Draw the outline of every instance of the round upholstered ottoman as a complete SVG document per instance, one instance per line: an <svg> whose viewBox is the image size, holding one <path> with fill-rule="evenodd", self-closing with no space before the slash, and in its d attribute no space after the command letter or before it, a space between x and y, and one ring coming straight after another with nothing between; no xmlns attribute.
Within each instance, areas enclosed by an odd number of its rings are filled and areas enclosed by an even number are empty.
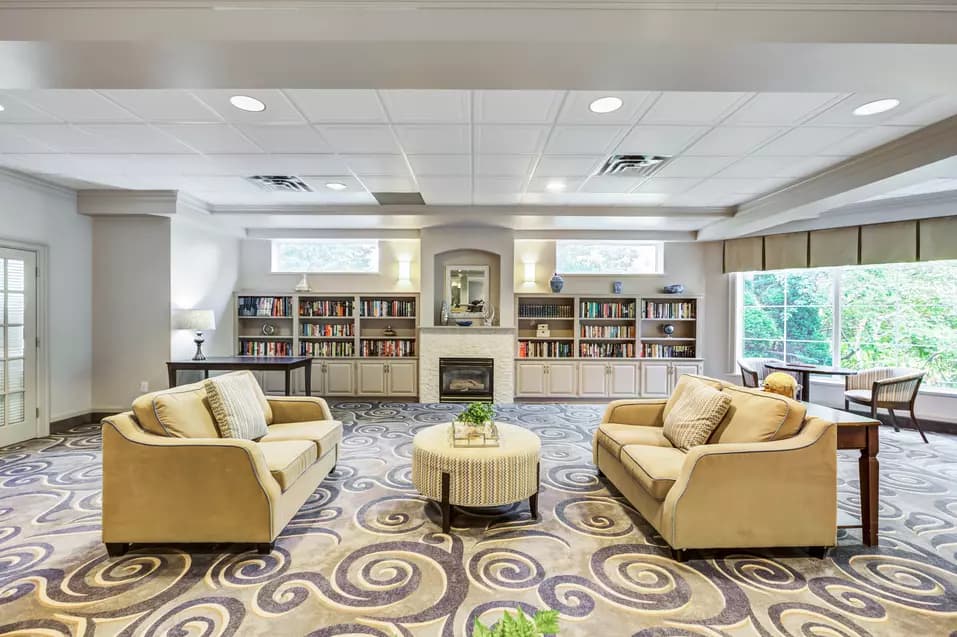
<svg viewBox="0 0 957 637"><path fill-rule="evenodd" d="M499 447L454 447L451 440L451 423L427 427L416 434L413 441L412 481L421 494L441 504L443 533L450 533L451 505L466 506L496 506L514 503L528 498L532 517L537 519L537 499L539 487L539 461L541 442L537 435L524 428L504 423L496 423L500 439Z"/></svg>

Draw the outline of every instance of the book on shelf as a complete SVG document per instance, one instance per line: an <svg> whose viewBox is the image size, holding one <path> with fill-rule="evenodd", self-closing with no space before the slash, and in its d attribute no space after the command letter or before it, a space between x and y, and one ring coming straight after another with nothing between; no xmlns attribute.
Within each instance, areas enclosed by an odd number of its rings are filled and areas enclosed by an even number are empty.
<svg viewBox="0 0 957 637"><path fill-rule="evenodd" d="M635 343L580 343L580 356L584 358L633 358L635 355Z"/></svg>
<svg viewBox="0 0 957 637"><path fill-rule="evenodd" d="M636 333L634 325L581 325L580 334L581 338L634 338Z"/></svg>
<svg viewBox="0 0 957 637"><path fill-rule="evenodd" d="M362 299L360 302L360 316L368 318L414 318L416 313L415 303L415 299Z"/></svg>
<svg viewBox="0 0 957 637"><path fill-rule="evenodd" d="M642 356L649 358L696 358L696 349L695 345L676 345L656 343L646 343L643 345Z"/></svg>
<svg viewBox="0 0 957 637"><path fill-rule="evenodd" d="M571 357L573 352L573 346L571 342L565 341L520 341L518 348L518 358L556 358Z"/></svg>
<svg viewBox="0 0 957 637"><path fill-rule="evenodd" d="M580 318L601 318L630 319L635 318L635 302L612 302L590 301L580 301Z"/></svg>
<svg viewBox="0 0 957 637"><path fill-rule="evenodd" d="M288 297L240 296L237 301L238 305L238 315L241 317L288 317L292 315L292 299Z"/></svg>
<svg viewBox="0 0 957 637"><path fill-rule="evenodd" d="M696 318L696 303L690 301L672 302L664 302L646 301L644 309L644 318L653 319L692 319Z"/></svg>
<svg viewBox="0 0 957 637"><path fill-rule="evenodd" d="M343 317L347 318L353 316L353 300L304 299L300 299L299 304L299 316L304 317Z"/></svg>
<svg viewBox="0 0 957 637"><path fill-rule="evenodd" d="M305 323L300 325L300 335L307 337L352 337L354 334L354 328L353 323Z"/></svg>
<svg viewBox="0 0 957 637"><path fill-rule="evenodd" d="M292 343L283 341L266 341L242 340L239 344L239 355L250 356L290 356L292 351Z"/></svg>
<svg viewBox="0 0 957 637"><path fill-rule="evenodd" d="M350 357L354 356L354 344L350 341L337 341L333 342L304 342L300 343L300 354L305 356L322 357Z"/></svg>
<svg viewBox="0 0 957 637"><path fill-rule="evenodd" d="M573 307L569 304L562 305L534 303L528 304L521 302L519 304L519 317L542 318L573 318Z"/></svg>
<svg viewBox="0 0 957 637"><path fill-rule="evenodd" d="M367 357L408 357L415 356L415 341L410 339L399 339L393 340L376 339L372 340L360 340L360 356Z"/></svg>

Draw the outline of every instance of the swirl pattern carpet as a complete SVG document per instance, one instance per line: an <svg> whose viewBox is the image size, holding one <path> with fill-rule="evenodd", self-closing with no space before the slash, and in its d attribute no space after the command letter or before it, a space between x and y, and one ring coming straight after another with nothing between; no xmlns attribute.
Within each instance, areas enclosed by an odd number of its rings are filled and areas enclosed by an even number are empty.
<svg viewBox="0 0 957 637"><path fill-rule="evenodd" d="M449 405L338 402L333 410L345 424L343 452L336 472L321 485L282 534L272 555L260 556L242 546L139 546L121 558L108 559L100 540L100 427L93 425L0 450L0 635L210 636L266 635L447 637L469 635L476 616L491 624L505 609L558 609L563 637L595 634L603 637L957 635L957 437L935 434L926 446L913 431L881 431L880 547L863 547L856 532L843 533L826 560L813 559L800 551L727 551L692 555L686 564L671 561L661 539L619 495L596 477L589 447L602 407L590 405L516 404L497 408L497 419L533 429L543 439L541 521L530 521L525 502L504 508L455 512L452 537L440 534L438 506L419 497L410 482L411 439L418 428L450 420L461 407ZM855 456L841 452L839 486L841 516L855 515L859 506Z"/></svg>

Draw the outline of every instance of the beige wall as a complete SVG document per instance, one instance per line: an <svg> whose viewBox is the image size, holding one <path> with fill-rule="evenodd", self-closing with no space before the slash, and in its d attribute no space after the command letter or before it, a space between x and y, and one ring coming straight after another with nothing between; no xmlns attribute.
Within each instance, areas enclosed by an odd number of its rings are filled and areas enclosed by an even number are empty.
<svg viewBox="0 0 957 637"><path fill-rule="evenodd" d="M170 275L171 271L170 220L165 217L96 217L93 221L93 409L108 411L127 408L139 393L140 381L147 381L151 390L168 386L165 364L170 352Z"/></svg>

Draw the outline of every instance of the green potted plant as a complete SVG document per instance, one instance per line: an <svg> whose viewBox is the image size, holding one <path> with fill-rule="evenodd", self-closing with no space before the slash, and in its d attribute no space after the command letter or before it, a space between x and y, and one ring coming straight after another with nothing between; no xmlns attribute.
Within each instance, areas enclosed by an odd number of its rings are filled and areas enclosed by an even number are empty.
<svg viewBox="0 0 957 637"><path fill-rule="evenodd" d="M473 637L542 637L546 635L556 635L559 629L558 620L558 611L554 610L537 611L534 616L530 618L519 608L515 617L506 611L501 619L491 627L487 627L476 617L473 633Z"/></svg>
<svg viewBox="0 0 957 637"><path fill-rule="evenodd" d="M492 422L493 416L493 408L491 403L479 402L471 402L458 418L458 422L465 424L471 429L477 431L483 429Z"/></svg>

